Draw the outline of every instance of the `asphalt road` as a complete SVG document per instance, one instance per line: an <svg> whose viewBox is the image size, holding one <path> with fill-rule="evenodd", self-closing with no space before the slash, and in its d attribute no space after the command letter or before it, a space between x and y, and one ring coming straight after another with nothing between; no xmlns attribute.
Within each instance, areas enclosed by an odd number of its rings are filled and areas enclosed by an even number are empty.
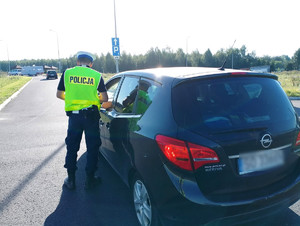
<svg viewBox="0 0 300 226"><path fill-rule="evenodd" d="M84 191L83 187L85 178L84 171L86 158L85 153L85 144L83 139L78 158L77 187L76 191L68 191L62 187L63 181L67 174L63 167L66 149L64 143L67 127L67 118L64 112L64 103L55 97L58 80L46 80L42 77L34 77L30 83L23 89L21 93L0 111L0 216L0 226L28 225L63 226L91 226L95 225L106 226L136 226L137 224L129 190L104 160L100 158L98 174L102 176L103 184L91 192ZM275 222L279 225L300 225L300 201L288 209L277 214ZM300 113L300 100L293 102L296 110ZM258 225L275 225L268 222L270 218L266 218Z"/></svg>
<svg viewBox="0 0 300 226"><path fill-rule="evenodd" d="M32 81L23 89L21 93L0 111L0 214L0 226L28 225L63 226L91 226L95 225L106 226L138 225L135 216L129 190L104 160L99 162L97 175L102 176L103 184L93 192L87 192L83 189L85 178L84 169L86 159L84 137L78 157L77 188L73 193L62 187L63 182L67 174L65 168L63 168L66 149L64 143L67 127L67 117L64 111L64 103L55 97L58 80L46 80L42 77L34 77Z"/></svg>

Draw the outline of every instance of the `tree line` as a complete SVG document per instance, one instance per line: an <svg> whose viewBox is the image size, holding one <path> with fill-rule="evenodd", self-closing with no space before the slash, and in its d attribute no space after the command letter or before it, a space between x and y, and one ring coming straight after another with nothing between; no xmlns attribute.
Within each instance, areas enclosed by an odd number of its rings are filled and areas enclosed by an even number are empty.
<svg viewBox="0 0 300 226"><path fill-rule="evenodd" d="M269 56L257 57L255 51L248 53L245 44L240 48L220 49L214 55L209 48L203 53L201 53L197 50L187 54L180 48L175 51L168 47L163 49L155 48L148 50L146 54L134 55L124 52L123 51L118 61L120 71L159 67L173 67L178 66L201 67L221 67L226 58L225 68L244 69L248 69L254 66L262 66L269 65L272 72L273 71L281 71L300 70L300 47L291 58L286 55L271 57ZM0 61L0 70L4 71L8 71L9 65L11 69L15 69L17 65L22 66L30 66L34 65L39 66L52 66L59 67L59 59L41 59L35 60L4 61ZM111 53L96 55L93 68L104 73L115 73L116 71L115 60ZM76 55L75 55L68 58L60 59L61 69L62 71L68 68L76 65Z"/></svg>

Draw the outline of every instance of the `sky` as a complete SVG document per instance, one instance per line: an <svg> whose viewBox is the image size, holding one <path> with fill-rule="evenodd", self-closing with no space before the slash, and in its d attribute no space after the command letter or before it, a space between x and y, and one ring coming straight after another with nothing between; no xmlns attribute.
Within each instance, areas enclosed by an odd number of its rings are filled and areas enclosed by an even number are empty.
<svg viewBox="0 0 300 226"><path fill-rule="evenodd" d="M168 47L175 51L179 48L188 53L197 50L202 54L209 48L213 54L222 48L229 49L236 39L234 48L240 48L245 45L248 53L255 52L257 56L276 56L287 55L291 57L300 47L300 25L299 21L300 5L300 0L115 0L116 18L116 30L114 16L114 0L1 0L0 27L0 60L43 59L67 58L81 51L88 51L98 55L112 53L112 38L117 35L120 41L120 51L132 54L145 54L151 47L162 49Z"/></svg>

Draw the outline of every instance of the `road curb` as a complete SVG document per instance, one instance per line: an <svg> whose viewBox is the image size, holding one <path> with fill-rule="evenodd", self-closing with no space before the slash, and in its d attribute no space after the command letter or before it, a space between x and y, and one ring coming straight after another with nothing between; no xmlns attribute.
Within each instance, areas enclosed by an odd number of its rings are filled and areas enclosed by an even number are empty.
<svg viewBox="0 0 300 226"><path fill-rule="evenodd" d="M300 97L289 97L290 100L300 100Z"/></svg>
<svg viewBox="0 0 300 226"><path fill-rule="evenodd" d="M12 100L17 97L20 92L32 81L32 77L30 80L17 91L13 94L1 104L0 105L0 111Z"/></svg>

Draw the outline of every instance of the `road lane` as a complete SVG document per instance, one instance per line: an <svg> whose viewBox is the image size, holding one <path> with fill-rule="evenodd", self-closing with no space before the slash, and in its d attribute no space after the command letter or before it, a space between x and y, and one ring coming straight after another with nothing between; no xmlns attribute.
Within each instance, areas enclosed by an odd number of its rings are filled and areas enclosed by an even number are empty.
<svg viewBox="0 0 300 226"><path fill-rule="evenodd" d="M0 184L1 188L0 197L0 225L76 225L80 226L91 225L137 225L128 189L105 161L100 161L98 173L103 177L103 185L91 193L86 193L83 188L85 177L84 173L85 161L85 147L84 138L78 155L77 188L75 192L71 192L62 188L63 181L66 176L66 171L63 167L66 149L64 143L67 127L67 118L64 111L64 103L55 97L58 80L46 80L42 77L35 77L20 94L0 111Z"/></svg>
<svg viewBox="0 0 300 226"><path fill-rule="evenodd" d="M49 206L45 210L43 200L45 191L49 190L50 193L59 192L60 186L59 179L54 175L59 173L51 173L59 170L58 166L61 164L63 140L57 138L66 133L60 128L66 127L66 123L55 108L62 104L55 100L53 93L55 89L54 86L55 80L48 83L41 77L35 77L19 95L19 96L9 103L0 113L0 149L1 153L0 176L1 185L0 202L0 225L41 225L43 220L39 218L52 208L56 207L55 201L60 200L54 196L52 202L46 197L45 201L49 202ZM45 181L48 181L54 185L50 186ZM53 85L48 84L53 83Z"/></svg>

